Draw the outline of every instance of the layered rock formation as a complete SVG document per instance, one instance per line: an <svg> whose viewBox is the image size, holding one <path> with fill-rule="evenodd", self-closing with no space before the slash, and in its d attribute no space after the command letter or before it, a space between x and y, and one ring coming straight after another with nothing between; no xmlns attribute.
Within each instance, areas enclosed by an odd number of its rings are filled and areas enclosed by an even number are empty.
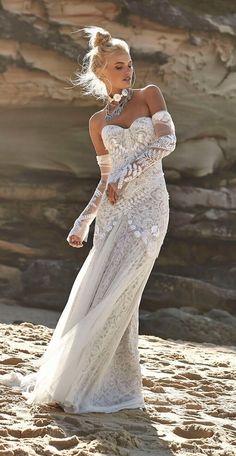
<svg viewBox="0 0 236 456"><path fill-rule="evenodd" d="M202 313L215 308L235 312L236 291L235 282L235 228L236 192L235 164L236 58L235 42L236 26L236 8L231 2L220 0L206 4L200 1L197 5L186 0L140 1L66 1L2 0L0 10L0 124L1 131L0 174L0 247L1 251L0 280L1 295L12 302L60 310L64 307L72 282L92 243L92 228L88 245L81 249L72 249L65 240L70 227L91 196L99 178L95 155L88 133L88 117L101 106L85 96L71 82L85 52L87 43L77 30L91 23L106 28L114 35L126 39L130 45L137 75L136 88L153 82L161 87L176 126L177 146L175 152L163 160L171 208L168 234L145 291L142 303L143 309L153 312L163 307L193 306Z"/></svg>

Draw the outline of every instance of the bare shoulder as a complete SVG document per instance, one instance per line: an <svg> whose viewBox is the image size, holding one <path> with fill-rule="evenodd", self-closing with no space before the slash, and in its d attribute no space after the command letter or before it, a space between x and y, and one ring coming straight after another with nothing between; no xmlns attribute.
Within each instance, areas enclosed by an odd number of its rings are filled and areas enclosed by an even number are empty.
<svg viewBox="0 0 236 456"><path fill-rule="evenodd" d="M96 130L99 130L101 124L104 116L104 111L103 109L101 110L96 112L90 117L89 122L89 128L92 128Z"/></svg>
<svg viewBox="0 0 236 456"><path fill-rule="evenodd" d="M97 155L107 154L108 153L105 147L101 137L101 129L103 124L104 118L104 109L101 110L97 112L96 112L90 117L89 122L89 133Z"/></svg>
<svg viewBox="0 0 236 456"><path fill-rule="evenodd" d="M160 99L163 95L162 94L161 88L154 84L149 84L141 89L140 89L144 97L150 98L154 96L155 97L160 97Z"/></svg>
<svg viewBox="0 0 236 456"><path fill-rule="evenodd" d="M153 84L150 84L141 89L142 95L149 108L151 113L152 113L156 112L160 110L167 110L167 108L165 100L161 90L157 85Z"/></svg>

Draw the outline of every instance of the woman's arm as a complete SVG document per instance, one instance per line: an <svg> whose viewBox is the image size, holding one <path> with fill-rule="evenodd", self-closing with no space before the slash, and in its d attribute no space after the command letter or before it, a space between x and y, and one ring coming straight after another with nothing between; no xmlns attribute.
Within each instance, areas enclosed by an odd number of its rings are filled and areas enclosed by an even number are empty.
<svg viewBox="0 0 236 456"><path fill-rule="evenodd" d="M132 180L138 176L155 163L171 153L176 148L176 142L175 127L170 114L167 110L166 104L163 96L159 88L155 86L147 86L144 91L145 100L149 108L152 118L156 138L152 143L148 145L146 150L142 153L134 160L122 168L108 180L108 184L117 185L118 191L120 190Z"/></svg>
<svg viewBox="0 0 236 456"><path fill-rule="evenodd" d="M100 168L101 176L98 184L89 202L79 217L75 220L74 224L67 237L69 244L73 246L80 247L79 243L84 241L87 242L88 235L90 226L97 214L98 208L102 198L102 196L106 189L109 175L110 175L112 168L112 162L110 154L105 150L101 137L97 128L96 117L92 116L89 121L89 130L90 136L96 151L96 157L98 164Z"/></svg>

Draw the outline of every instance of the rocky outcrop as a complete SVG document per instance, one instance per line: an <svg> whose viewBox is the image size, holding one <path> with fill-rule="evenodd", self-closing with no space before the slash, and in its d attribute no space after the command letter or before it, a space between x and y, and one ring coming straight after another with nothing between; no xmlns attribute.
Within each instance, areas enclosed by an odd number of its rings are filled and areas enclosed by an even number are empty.
<svg viewBox="0 0 236 456"><path fill-rule="evenodd" d="M170 338L175 340L182 339L199 343L203 342L208 343L228 345L236 345L236 317L234 317L228 312L217 309L213 309L203 314L197 311L196 307L190 306L178 308L169 307L165 309L163 308L152 312L144 311L140 311L140 333L143 334L150 333L156 336L164 338Z"/></svg>
<svg viewBox="0 0 236 456"><path fill-rule="evenodd" d="M236 94L235 61L236 8L229 0L210 3L181 0L166 0L161 2L121 1L74 2L24 1L2 0L0 4L0 125L1 133L0 170L0 253L0 291L2 297L26 305L60 310L64 307L71 285L92 244L93 227L87 244L81 250L73 249L66 243L66 237L73 222L90 198L98 181L98 170L94 152L88 133L88 120L91 114L101 106L92 99L84 97L71 82L86 50L86 42L78 30L88 24L100 25L128 41L135 64L137 78L136 88L151 83L160 85L176 126L177 149L162 161L170 197L170 222L167 236L146 288L141 305L144 310L155 312L162 308L192 306L203 313L215 308L235 313L235 294L236 238L235 225L236 203L235 154L236 132L235 128Z"/></svg>

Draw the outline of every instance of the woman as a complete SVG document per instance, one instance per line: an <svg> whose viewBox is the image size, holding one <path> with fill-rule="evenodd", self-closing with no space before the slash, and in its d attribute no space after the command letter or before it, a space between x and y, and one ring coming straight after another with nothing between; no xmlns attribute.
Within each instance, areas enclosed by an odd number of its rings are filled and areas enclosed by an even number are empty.
<svg viewBox="0 0 236 456"><path fill-rule="evenodd" d="M66 411L73 413L92 412L112 412L127 408L144 408L145 404L142 389L142 381L138 345L138 315L142 293L165 238L169 219L169 198L162 168L162 158L171 153L176 145L175 128L160 89L155 84L139 89L131 89L134 70L129 48L125 41L111 37L110 33L98 27L85 27L84 31L90 38L90 50L85 57L85 65L75 82L85 88L85 92L105 101L107 105L89 119L89 130L101 171L100 181L88 205L76 220L66 239L72 247L79 248L87 241L90 224L96 218L93 241L93 246L77 276L67 302L44 354L37 363L38 371L25 376L13 372L0 378L4 384L18 385L25 395L29 403L57 403Z"/></svg>

